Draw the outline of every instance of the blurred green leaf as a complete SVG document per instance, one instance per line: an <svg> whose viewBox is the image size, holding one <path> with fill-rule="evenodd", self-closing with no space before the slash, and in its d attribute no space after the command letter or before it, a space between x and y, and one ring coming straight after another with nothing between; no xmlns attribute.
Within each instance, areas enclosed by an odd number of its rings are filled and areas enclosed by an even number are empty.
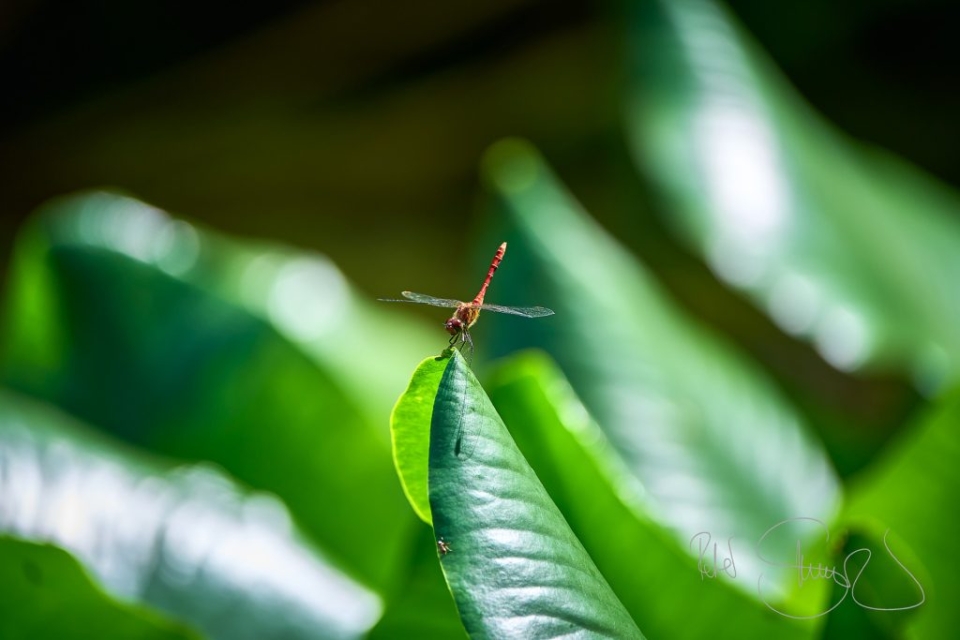
<svg viewBox="0 0 960 640"><path fill-rule="evenodd" d="M486 158L486 175L502 209L511 249L509 268L524 277L500 277L498 298L508 303L543 304L555 310L557 316L540 321L495 317L485 319L486 329L496 336L495 351L504 354L523 346L541 347L553 356L631 473L640 481L647 510L685 546L694 534L707 530L718 541L732 537L753 544L772 526L800 515L830 522L839 505L837 478L821 447L807 433L802 417L750 361L696 324L671 302L643 266L591 220L559 185L537 153L526 143L508 140L493 147ZM739 567L747 584L756 583L762 568L756 558L746 555ZM764 572L776 585L791 579L790 571L766 568ZM803 526L788 526L794 540L811 535Z"/></svg>
<svg viewBox="0 0 960 640"><path fill-rule="evenodd" d="M634 619L653 637L690 638L719 638L766 637L789 638L814 637L821 621L802 623L774 614L763 604L730 584L730 580L753 590L757 584L743 585L744 577L719 571L715 578L703 580L696 559L660 525L638 497L636 483L558 369L544 354L528 353L503 360L493 373L487 391L518 445L573 530ZM825 596L821 585L807 585L804 595L817 612ZM754 546L738 539L732 545L735 563L745 554L755 554ZM705 558L708 570L714 570L712 550ZM721 560L727 557L726 540L720 540ZM697 616L690 616L691 603L695 603ZM794 608L801 606L795 594L792 604Z"/></svg>
<svg viewBox="0 0 960 640"><path fill-rule="evenodd" d="M909 554L905 545L893 535L877 536L877 532L857 528L847 533L842 545L835 551L833 560L828 566L839 568L850 582L850 589L844 584L834 584L831 604L839 604L830 614L822 637L826 640L840 640L846 638L877 638L892 639L905 637L905 626L919 612L916 608L901 610L873 610L868 607L884 609L894 603L909 604L919 602L920 593L916 582L907 575L899 562L904 562L909 566L920 567L915 557Z"/></svg>
<svg viewBox="0 0 960 640"><path fill-rule="evenodd" d="M391 417L391 429L394 461L406 496L417 515L425 522L432 525L429 500L428 479L428 465L430 442L430 423L438 388L448 361L440 357L433 357L423 361L414 373L407 389L398 401Z"/></svg>
<svg viewBox="0 0 960 640"><path fill-rule="evenodd" d="M96 587L73 558L62 550L49 545L37 544L0 535L0 582L4 594L0 601L0 637L11 639L26 638L55 638L65 640L95 638L124 640L197 638L201 637L144 610L113 601Z"/></svg>
<svg viewBox="0 0 960 640"><path fill-rule="evenodd" d="M920 388L930 393L960 371L960 330L954 319L960 316L960 224L954 215L960 204L956 194L902 162L877 151L855 147L818 118L718 4L708 0L630 2L630 72L626 118L637 163L666 197L665 212L721 277L748 293L788 333L812 339L822 356L841 370L853 370L870 363L890 363L912 372Z"/></svg>
<svg viewBox="0 0 960 640"><path fill-rule="evenodd" d="M166 455L217 462L244 483L279 494L308 533L345 569L379 590L389 587L413 525L394 475L389 452L388 415L405 382L404 374L432 344L427 332L359 297L332 263L324 258L272 246L237 243L197 229L137 200L105 193L93 193L52 202L21 235L5 311L0 372L9 385L50 401L124 439ZM358 544L370 531L383 532L375 548ZM374 340L390 318L391 340Z"/></svg>
<svg viewBox="0 0 960 640"><path fill-rule="evenodd" d="M367 636L368 640L393 640L399 638L461 638L464 634L463 625L437 559L437 546L432 527L422 526L411 550L409 569L396 594L387 599L387 608L377 625Z"/></svg>
<svg viewBox="0 0 960 640"><path fill-rule="evenodd" d="M874 606L900 607L919 602L921 595L907 571L915 577L927 598L906 625L911 635L918 637L936 637L946 630L960 626L960 612L956 605L960 597L960 561L956 552L956 530L960 521L954 508L960 489L960 467L956 464L960 456L960 395L954 394L907 432L869 469L852 481L844 517L852 526L869 533L877 541L889 536L890 549L902 565L898 584L905 585L894 601L883 602Z"/></svg>
<svg viewBox="0 0 960 640"><path fill-rule="evenodd" d="M137 602L190 623L210 637L236 640L270 638L358 638L374 624L382 607L377 597L341 573L305 542L283 505L271 495L245 492L221 472L209 466L176 467L121 447L60 413L5 390L0 393L0 534L38 542L53 542L70 551L109 593L123 600ZM59 618L50 625L79 624L86 617L66 615L75 607L88 616L107 609L106 602L87 585L79 586L76 566L62 554L43 547L20 545L38 566L1 562L0 584L6 594L0 605L25 616L18 623L29 623L37 607L50 607L48 613ZM21 608L14 603L32 592L40 598ZM0 556L19 553L6 541L0 544ZM25 577L35 583L25 593L15 588ZM0 615L0 630L8 618ZM102 637L91 629L89 637Z"/></svg>
<svg viewBox="0 0 960 640"><path fill-rule="evenodd" d="M440 554L444 572L470 637L504 637L547 638L579 634L635 639L643 636L560 514L534 473L523 458L480 385L458 352L453 352L438 390L431 425L429 491L435 531L450 549Z"/></svg>

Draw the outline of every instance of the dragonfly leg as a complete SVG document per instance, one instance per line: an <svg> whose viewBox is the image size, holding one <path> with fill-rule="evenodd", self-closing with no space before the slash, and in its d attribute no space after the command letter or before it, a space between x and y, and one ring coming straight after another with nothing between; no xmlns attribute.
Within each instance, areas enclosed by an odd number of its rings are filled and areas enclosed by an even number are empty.
<svg viewBox="0 0 960 640"><path fill-rule="evenodd" d="M468 330L464 329L461 333L462 333L461 342L461 352L465 352L463 347L467 347L467 361L471 362L475 350L471 335Z"/></svg>
<svg viewBox="0 0 960 640"><path fill-rule="evenodd" d="M459 348L461 352L466 358L468 362L471 362L474 351L474 346L472 338L466 329L462 329L452 335L448 342L449 348Z"/></svg>

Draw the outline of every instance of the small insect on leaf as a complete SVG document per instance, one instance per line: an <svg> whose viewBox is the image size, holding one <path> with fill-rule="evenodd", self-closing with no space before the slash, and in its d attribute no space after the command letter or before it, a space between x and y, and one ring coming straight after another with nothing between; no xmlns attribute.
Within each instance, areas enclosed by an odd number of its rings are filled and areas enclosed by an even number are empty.
<svg viewBox="0 0 960 640"><path fill-rule="evenodd" d="M437 548L440 555L443 556L447 555L451 550L451 548L448 544L443 537L437 538Z"/></svg>

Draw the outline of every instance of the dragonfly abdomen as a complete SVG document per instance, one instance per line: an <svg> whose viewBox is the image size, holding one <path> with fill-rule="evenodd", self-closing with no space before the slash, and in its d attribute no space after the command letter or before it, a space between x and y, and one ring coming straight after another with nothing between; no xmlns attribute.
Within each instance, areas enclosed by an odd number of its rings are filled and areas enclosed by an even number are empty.
<svg viewBox="0 0 960 640"><path fill-rule="evenodd" d="M491 281L493 276L500 264L506 251L507 243L503 242L497 250L493 258L486 277L479 292L471 304L478 306L482 305L486 291Z"/></svg>

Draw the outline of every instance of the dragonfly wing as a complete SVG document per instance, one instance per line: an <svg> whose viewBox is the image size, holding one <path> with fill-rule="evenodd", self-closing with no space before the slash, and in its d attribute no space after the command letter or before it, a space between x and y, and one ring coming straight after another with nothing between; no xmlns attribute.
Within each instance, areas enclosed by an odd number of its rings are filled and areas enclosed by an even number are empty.
<svg viewBox="0 0 960 640"><path fill-rule="evenodd" d="M447 299L443 299L423 294L403 290L402 294L406 300L389 300L387 301L408 302L431 305L432 306L448 308L456 308L462 303L457 300Z"/></svg>
<svg viewBox="0 0 960 640"><path fill-rule="evenodd" d="M505 306L490 304L483 304L480 310L485 310L531 318L543 317L547 316L554 315L554 311L547 308L538 306L532 307L519 307Z"/></svg>

